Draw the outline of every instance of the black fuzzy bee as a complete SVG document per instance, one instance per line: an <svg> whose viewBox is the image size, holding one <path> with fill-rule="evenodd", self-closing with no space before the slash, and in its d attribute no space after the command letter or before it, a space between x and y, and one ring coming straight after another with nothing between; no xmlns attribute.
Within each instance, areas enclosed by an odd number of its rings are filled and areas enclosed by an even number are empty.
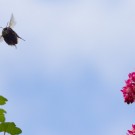
<svg viewBox="0 0 135 135"><path fill-rule="evenodd" d="M16 23L15 24L15 20L13 15L12 13L11 18L9 24L9 26L8 26L4 28L3 27L1 38L3 37L5 42L9 45L13 46L11 45L15 46L16 46L16 45L18 42L18 38L19 38L25 41L25 40L20 37L12 28Z"/></svg>

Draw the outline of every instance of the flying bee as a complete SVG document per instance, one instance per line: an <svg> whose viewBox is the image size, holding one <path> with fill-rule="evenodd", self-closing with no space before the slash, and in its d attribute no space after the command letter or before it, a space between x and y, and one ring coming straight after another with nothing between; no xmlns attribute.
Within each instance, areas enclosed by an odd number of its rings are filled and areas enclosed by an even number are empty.
<svg viewBox="0 0 135 135"><path fill-rule="evenodd" d="M1 37L0 38L4 38L4 40L7 44L12 46L16 46L16 45L18 42L18 38L19 38L25 41L24 39L23 39L12 29L15 25L16 23L13 15L12 13L10 20L10 21L5 28L3 28Z"/></svg>

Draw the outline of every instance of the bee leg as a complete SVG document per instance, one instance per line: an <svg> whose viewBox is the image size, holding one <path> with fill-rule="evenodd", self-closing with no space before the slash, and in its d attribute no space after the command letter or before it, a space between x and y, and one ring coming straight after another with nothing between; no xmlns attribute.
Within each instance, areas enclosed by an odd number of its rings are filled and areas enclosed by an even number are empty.
<svg viewBox="0 0 135 135"><path fill-rule="evenodd" d="M14 45L16 49L18 48L16 47L18 46Z"/></svg>
<svg viewBox="0 0 135 135"><path fill-rule="evenodd" d="M24 39L17 35L17 37L23 40L24 42L25 40Z"/></svg>

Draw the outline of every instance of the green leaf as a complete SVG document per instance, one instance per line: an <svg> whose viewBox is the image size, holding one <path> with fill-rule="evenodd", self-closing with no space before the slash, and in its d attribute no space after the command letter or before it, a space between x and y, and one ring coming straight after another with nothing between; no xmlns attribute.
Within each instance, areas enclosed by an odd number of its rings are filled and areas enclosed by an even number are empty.
<svg viewBox="0 0 135 135"><path fill-rule="evenodd" d="M6 111L4 109L0 109L0 122L5 122L5 115Z"/></svg>
<svg viewBox="0 0 135 135"><path fill-rule="evenodd" d="M7 100L8 101L5 97L1 96L0 97L0 105L2 105L6 104Z"/></svg>
<svg viewBox="0 0 135 135"><path fill-rule="evenodd" d="M0 122L5 122L5 115L4 114L0 114Z"/></svg>
<svg viewBox="0 0 135 135"><path fill-rule="evenodd" d="M22 133L22 130L20 128L16 127L15 123L13 122L4 122L0 124L0 132L6 132L12 135L18 135Z"/></svg>
<svg viewBox="0 0 135 135"><path fill-rule="evenodd" d="M3 109L0 109L0 115L1 113L5 113L7 112Z"/></svg>

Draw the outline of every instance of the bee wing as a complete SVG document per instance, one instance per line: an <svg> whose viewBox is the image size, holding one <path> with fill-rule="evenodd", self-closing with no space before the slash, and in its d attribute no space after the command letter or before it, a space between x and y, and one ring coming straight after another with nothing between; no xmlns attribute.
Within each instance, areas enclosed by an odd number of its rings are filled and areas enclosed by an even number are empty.
<svg viewBox="0 0 135 135"><path fill-rule="evenodd" d="M4 41L3 40L3 36L1 34L0 36L0 42Z"/></svg>
<svg viewBox="0 0 135 135"><path fill-rule="evenodd" d="M14 17L12 13L9 24L9 27L13 28L16 24L15 18Z"/></svg>

